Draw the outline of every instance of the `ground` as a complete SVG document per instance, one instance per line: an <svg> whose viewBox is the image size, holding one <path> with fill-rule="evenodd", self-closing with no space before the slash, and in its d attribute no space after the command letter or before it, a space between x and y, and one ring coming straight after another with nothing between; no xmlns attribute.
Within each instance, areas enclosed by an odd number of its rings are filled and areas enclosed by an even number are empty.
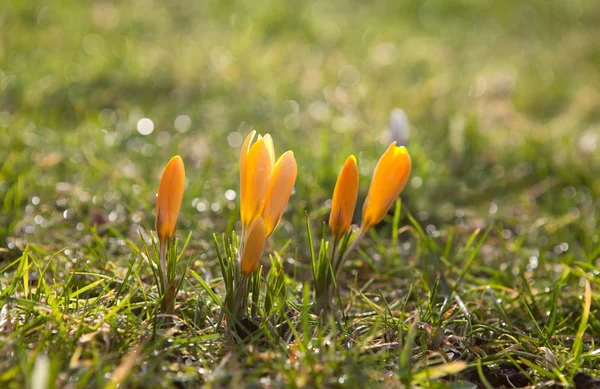
<svg viewBox="0 0 600 389"><path fill-rule="evenodd" d="M284 1L7 1L0 8L0 267L0 387L43 387L44 377L57 388L100 387L296 387L428 387L432 388L519 387L589 387L600 373L600 261L600 47L600 8L587 0L477 1L473 0L288 2ZM240 233L238 194L239 145L250 129L273 135L277 155L291 148L298 162L298 178L282 222L265 250L284 268L286 329L276 332L263 328L242 341L224 327L219 307L191 273L192 269L220 296L224 294L213 235ZM401 217L394 222L393 211L361 244L345 266L338 281L342 305L329 317L314 315L306 216L310 219L315 247L319 246L337 173L350 153L357 155L361 175L356 224L376 160L392 140L403 141L412 156L413 172L402 197ZM176 236L182 241L192 232L184 258L191 261L171 320L156 316L156 284L140 251L153 230L155 196L163 167L172 155L182 155L188 179ZM392 110L402 109L410 122L410 135L388 129Z"/></svg>

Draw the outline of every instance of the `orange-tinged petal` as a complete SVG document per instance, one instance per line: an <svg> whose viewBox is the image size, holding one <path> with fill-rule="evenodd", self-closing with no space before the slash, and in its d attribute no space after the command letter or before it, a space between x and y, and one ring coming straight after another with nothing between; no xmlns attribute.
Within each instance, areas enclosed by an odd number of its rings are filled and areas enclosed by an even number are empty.
<svg viewBox="0 0 600 389"><path fill-rule="evenodd" d="M264 141L264 138L259 138L251 147L246 157L245 166L245 174L244 196L241 202L241 217L244 228L248 228L250 224L260 212L263 206L266 194L268 190L271 176L272 168L269 151Z"/></svg>
<svg viewBox="0 0 600 389"><path fill-rule="evenodd" d="M240 154L240 204L242 204L244 200L245 193L245 189L247 178L247 155L249 151L251 143L257 131L253 130L247 137L244 142Z"/></svg>
<svg viewBox="0 0 600 389"><path fill-rule="evenodd" d="M286 151L278 160L275 165L268 191L266 195L264 206L261 213L265 223L266 229L266 236L268 237L278 225L285 209L294 186L297 174L297 165L292 151Z"/></svg>
<svg viewBox="0 0 600 389"><path fill-rule="evenodd" d="M356 159L352 154L346 161L337 179L333 194L331 211L329 221L329 225L333 235L337 239L344 235L350 229L356 204L359 184L359 174Z"/></svg>
<svg viewBox="0 0 600 389"><path fill-rule="evenodd" d="M406 185L411 171L411 162L410 155L404 146L398 147L394 141L380 159L375 169L367 197L363 206L362 227L365 230L377 224L383 219Z"/></svg>
<svg viewBox="0 0 600 389"><path fill-rule="evenodd" d="M256 270L260 262L260 259L263 253L266 239L265 232L265 225L263 219L259 216L253 220L246 232L243 243L241 258L241 271L245 274L249 274Z"/></svg>
<svg viewBox="0 0 600 389"><path fill-rule="evenodd" d="M157 196L156 211L156 230L160 240L164 242L172 237L175 231L182 201L185 183L185 171L183 161L179 156L174 156L168 163L162 175Z"/></svg>

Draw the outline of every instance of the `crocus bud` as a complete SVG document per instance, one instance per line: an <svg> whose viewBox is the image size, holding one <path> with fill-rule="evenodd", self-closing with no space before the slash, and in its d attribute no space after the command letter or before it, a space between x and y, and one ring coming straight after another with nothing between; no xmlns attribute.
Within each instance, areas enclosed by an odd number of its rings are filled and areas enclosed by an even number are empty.
<svg viewBox="0 0 600 389"><path fill-rule="evenodd" d="M242 245L241 264L241 272L247 275L255 271L258 267L264 248L266 238L265 229L265 224L261 216L257 216L250 225L246 231Z"/></svg>
<svg viewBox="0 0 600 389"><path fill-rule="evenodd" d="M297 174L297 165L292 151L288 151L281 156L275 165L272 175L269 187L261 214L264 220L267 238L272 233L279 223L293 189Z"/></svg>
<svg viewBox="0 0 600 389"><path fill-rule="evenodd" d="M375 168L368 194L363 207L362 224L361 228L364 232L381 221L404 188L408 180L411 170L411 159L407 150L404 146L397 147L395 142L393 142L379 160Z"/></svg>
<svg viewBox="0 0 600 389"><path fill-rule="evenodd" d="M352 154L346 161L337 179L333 194L332 204L329 222L329 226L334 237L338 239L346 233L350 229L357 199L359 183L359 174L356 159Z"/></svg>
<svg viewBox="0 0 600 389"><path fill-rule="evenodd" d="M255 134L253 130L244 143L240 157L240 198L241 218L244 229L247 229L254 219L260 212L263 207L266 194L268 190L274 162L272 140L267 134L264 138L260 136L256 142L250 146L250 144Z"/></svg>
<svg viewBox="0 0 600 389"><path fill-rule="evenodd" d="M162 175L157 196L156 211L156 221L155 226L160 242L167 242L173 235L175 231L183 196L185 181L185 171L182 159L178 156L174 156L168 163Z"/></svg>

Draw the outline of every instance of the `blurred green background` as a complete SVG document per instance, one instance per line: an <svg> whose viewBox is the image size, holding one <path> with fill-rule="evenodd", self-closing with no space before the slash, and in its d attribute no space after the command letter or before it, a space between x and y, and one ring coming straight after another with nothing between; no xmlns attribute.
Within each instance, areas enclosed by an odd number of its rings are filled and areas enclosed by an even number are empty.
<svg viewBox="0 0 600 389"><path fill-rule="evenodd" d="M121 235L139 244L138 229L153 230L155 195L162 170L173 154L180 154L186 164L187 187L179 221L179 237L194 232L188 253L194 259L193 268L207 278L217 269L211 234L239 229L237 203L239 146L251 129L272 134L277 155L291 148L300 166L294 194L267 251L283 249L285 261L306 266L308 255L304 216L307 211L316 230L325 219L337 173L350 152L358 156L361 180L356 223L376 160L394 138L405 143L413 159L413 173L403 195L402 226L411 212L428 236L401 232L401 255L389 255L389 223L381 224L379 239L364 239L365 254L344 286L362 288L397 303L411 296L409 308L435 319L438 308L428 296L435 270L445 274L474 312L481 330L468 333L482 354L469 344L461 348L461 358L473 362L485 354L506 362L504 351L497 342L509 322L514 342L505 347L541 355L542 346L554 352L568 378L580 369L569 351L580 317L583 275L594 282L596 307L599 244L600 238L600 9L596 1L575 0L273 1L181 1L3 0L0 5L0 263L9 270L0 277L1 285L20 285L9 265L29 243L35 250L30 259L46 264L51 287L30 299L13 300L11 311L34 319L0 339L0 351L9 356L0 369L9 372L0 377L18 386L30 378L32 350L63 348L53 356L52 367L64 384L74 372L101 385L123 355L150 327L143 317L107 303L89 309L70 308L68 292L92 284L91 297L114 294L116 287L103 279L122 280L133 255ZM83 330L79 317L96 323L96 311L110 319L112 349L97 339L83 353L94 364L68 366ZM387 354L359 355L360 349L344 349L339 355L355 353L360 369L340 358L337 369L323 370L324 382L335 382L346 373L388 378L380 366ZM30 307L61 295L72 318L55 337L56 317ZM139 380L140 387L165 380L164 362L178 353L165 347L164 354L152 354L154 381ZM203 367L219 363L225 342L221 339L214 358L201 342L188 345ZM183 311L204 318L195 292L181 300ZM149 270L138 259L140 272L138 297L153 288ZM482 245L470 249L472 231L494 226ZM592 349L600 324L592 313L585 351ZM545 339L536 332L560 304L558 311ZM295 380L283 357L270 359ZM448 327L463 331L461 318ZM522 307L525 300L532 301L533 313ZM312 367L314 360L305 359L299 365ZM586 364L590 369L595 358L590 352ZM248 370L262 380L263 370ZM549 377L565 380L555 369ZM542 371L545 359L534 358Z"/></svg>
<svg viewBox="0 0 600 389"><path fill-rule="evenodd" d="M238 183L238 149L250 129L273 134L277 155L290 148L296 153L300 173L287 220L301 219L305 209L326 219L327 203L339 168L349 153L358 155L361 174L361 199L365 194L374 163L391 138L388 122L393 109L402 108L411 124L407 145L413 157L413 177L406 191L407 206L422 222L441 229L443 223L479 225L497 213L516 225L535 219L541 210L559 216L590 203L592 195L600 193L598 154L600 104L600 9L590 1L377 1L288 2L284 1L21 1L9 0L0 7L0 197L3 242L10 236L23 240L41 235L47 243L68 238L90 224L111 224L124 231L153 225L152 207L160 172L172 154L181 154L187 166L188 185L181 217L182 228L208 234L225 229L236 215L235 199Z"/></svg>

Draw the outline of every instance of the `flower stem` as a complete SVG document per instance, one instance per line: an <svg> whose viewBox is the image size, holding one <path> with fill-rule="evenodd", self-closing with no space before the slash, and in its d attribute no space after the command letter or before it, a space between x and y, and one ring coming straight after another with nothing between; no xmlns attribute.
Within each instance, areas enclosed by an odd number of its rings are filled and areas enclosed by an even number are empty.
<svg viewBox="0 0 600 389"><path fill-rule="evenodd" d="M347 259L351 253L356 247L360 241L364 236L368 230L361 226L356 236L356 237L345 252L336 265L334 269L335 273L336 281L342 268L344 263Z"/></svg>
<svg viewBox="0 0 600 389"><path fill-rule="evenodd" d="M163 286L163 298L166 293L168 288L168 284L167 259L167 249L168 241L166 242L160 239L159 246L160 244L159 253L160 267L161 267Z"/></svg>

